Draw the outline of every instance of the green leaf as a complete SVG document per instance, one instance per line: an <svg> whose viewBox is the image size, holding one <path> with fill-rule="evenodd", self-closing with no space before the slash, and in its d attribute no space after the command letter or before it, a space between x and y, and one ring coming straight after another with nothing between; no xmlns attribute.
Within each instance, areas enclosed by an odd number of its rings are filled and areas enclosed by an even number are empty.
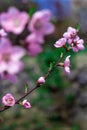
<svg viewBox="0 0 87 130"><path fill-rule="evenodd" d="M25 87L25 93L29 92L28 91L28 84L26 84Z"/></svg>
<svg viewBox="0 0 87 130"><path fill-rule="evenodd" d="M31 7L33 8L30 8L29 12L29 16L32 17L32 16L35 12L36 11L36 7Z"/></svg>
<svg viewBox="0 0 87 130"><path fill-rule="evenodd" d="M77 27L76 27L79 32L80 30L80 24L77 24Z"/></svg>

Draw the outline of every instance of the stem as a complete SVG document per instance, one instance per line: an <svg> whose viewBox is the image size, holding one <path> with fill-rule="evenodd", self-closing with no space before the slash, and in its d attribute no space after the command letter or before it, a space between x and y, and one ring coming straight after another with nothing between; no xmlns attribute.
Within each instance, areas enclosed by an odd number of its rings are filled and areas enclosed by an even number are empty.
<svg viewBox="0 0 87 130"><path fill-rule="evenodd" d="M63 54L61 57L60 55L60 57L56 64L49 70L48 71L46 75L43 77L45 77L45 81L46 80L53 70L57 67L64 57L69 50L67 48L66 50ZM26 93L21 97L17 100L15 104L20 104L18 103L32 92L38 88L42 86L41 85L37 83L35 87ZM0 112L2 112L12 107L10 106L4 106L4 107L0 109Z"/></svg>
<svg viewBox="0 0 87 130"><path fill-rule="evenodd" d="M16 105L17 104L28 95L33 91L41 86L39 85L38 83L35 87L28 92L26 93L20 98L16 101Z"/></svg>
<svg viewBox="0 0 87 130"><path fill-rule="evenodd" d="M38 83L35 87L25 94L16 101L15 104L19 104L19 102L23 99L33 91L41 86L39 85ZM5 107L0 109L0 112L2 112L12 107L10 106L5 106Z"/></svg>

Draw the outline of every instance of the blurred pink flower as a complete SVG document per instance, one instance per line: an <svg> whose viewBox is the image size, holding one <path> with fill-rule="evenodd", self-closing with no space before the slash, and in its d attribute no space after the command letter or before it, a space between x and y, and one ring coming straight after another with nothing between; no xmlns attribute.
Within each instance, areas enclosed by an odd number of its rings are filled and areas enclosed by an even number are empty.
<svg viewBox="0 0 87 130"><path fill-rule="evenodd" d="M66 43L67 39L66 41L66 38L62 38L57 41L55 41L57 42L53 45L57 48L63 47Z"/></svg>
<svg viewBox="0 0 87 130"><path fill-rule="evenodd" d="M25 41L30 43L31 42L37 42L39 44L43 44L44 43L44 39L43 39L42 35L39 35L35 33L33 33L29 34L26 38Z"/></svg>
<svg viewBox="0 0 87 130"><path fill-rule="evenodd" d="M24 29L26 24L28 23L29 17L27 13L23 11L24 12L20 12L16 7L10 7L8 10L8 12L1 13L0 18L0 23L3 28L8 32L12 32L16 34L18 34L22 33Z"/></svg>
<svg viewBox="0 0 87 130"><path fill-rule="evenodd" d="M4 96L3 95L2 102L4 105L5 106L14 106L15 104L15 99L12 94L8 93Z"/></svg>
<svg viewBox="0 0 87 130"><path fill-rule="evenodd" d="M8 36L7 35L7 34L4 29L0 29L0 37Z"/></svg>
<svg viewBox="0 0 87 130"><path fill-rule="evenodd" d="M21 70L23 69L24 65L20 60L25 54L25 50L22 48L18 46L12 46L10 41L8 40L10 39L4 38L1 39L0 48L0 74L3 74L1 73L6 72L6 74L8 74L12 75L16 74ZM3 76L4 74L0 77L5 77ZM7 75L6 75L7 77L9 76Z"/></svg>
<svg viewBox="0 0 87 130"><path fill-rule="evenodd" d="M66 73L69 74L70 74L70 58L69 60L70 56L67 56L64 62L64 68Z"/></svg>
<svg viewBox="0 0 87 130"><path fill-rule="evenodd" d="M43 51L42 50L41 44L43 43L43 39L33 33L31 34L28 36L27 36L25 40L26 42L28 52L31 56L35 56L39 53Z"/></svg>
<svg viewBox="0 0 87 130"><path fill-rule="evenodd" d="M48 10L41 10L43 11L38 11L33 14L35 15L33 15L28 27L28 30L29 28L30 32L33 32L37 34L39 35L37 36L41 35L39 36L43 35L42 36L50 34L54 32L54 25L50 22L51 18L51 12Z"/></svg>
<svg viewBox="0 0 87 130"><path fill-rule="evenodd" d="M40 45L36 43L31 43L28 47L29 54L32 56L36 56L38 54L42 52L42 49Z"/></svg>
<svg viewBox="0 0 87 130"><path fill-rule="evenodd" d="M17 76L13 74L9 74L9 73L4 71L4 72L0 74L1 79L4 80L8 80L13 83L15 84L17 81Z"/></svg>
<svg viewBox="0 0 87 130"><path fill-rule="evenodd" d="M23 100L22 104L25 109L27 109L31 108L31 105L27 100L26 98L25 100Z"/></svg>

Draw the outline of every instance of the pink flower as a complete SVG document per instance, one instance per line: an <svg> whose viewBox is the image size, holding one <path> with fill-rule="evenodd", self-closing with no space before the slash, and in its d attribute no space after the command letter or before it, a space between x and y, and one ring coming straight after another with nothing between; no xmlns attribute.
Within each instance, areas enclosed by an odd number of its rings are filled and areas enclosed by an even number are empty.
<svg viewBox="0 0 87 130"><path fill-rule="evenodd" d="M8 80L15 84L17 81L17 76L13 74L9 74L9 73L4 71L4 72L0 74L1 79L4 80Z"/></svg>
<svg viewBox="0 0 87 130"><path fill-rule="evenodd" d="M82 38L81 40L77 34L78 30L74 29L76 28L68 27L67 32L66 31L63 35L65 39L66 38L69 45L71 45L72 49L74 52L78 52L79 50L83 50L84 48L84 42Z"/></svg>
<svg viewBox="0 0 87 130"><path fill-rule="evenodd" d="M50 24L51 14L52 13L48 10L41 10L43 11L38 11L33 14L35 15L33 15L28 27L28 28L30 31L35 33L39 35L37 36L41 35L39 36L43 35L42 36L50 34L54 32L54 26L51 22Z"/></svg>
<svg viewBox="0 0 87 130"><path fill-rule="evenodd" d="M37 42L39 44L43 44L44 42L44 40L42 36L35 33L32 33L30 34L26 37L25 42L29 43L33 42Z"/></svg>
<svg viewBox="0 0 87 130"><path fill-rule="evenodd" d="M22 48L18 46L12 46L10 41L8 40L10 39L4 38L1 39L0 50L0 74L5 73L3 72L7 72L4 74L8 74L12 75L16 74L22 70L24 66L24 65L20 60L25 54L25 50Z"/></svg>
<svg viewBox="0 0 87 130"><path fill-rule="evenodd" d="M36 43L31 43L28 47L28 51L30 55L31 56L35 56L42 52L42 48L41 45L40 45Z"/></svg>
<svg viewBox="0 0 87 130"><path fill-rule="evenodd" d="M0 37L8 36L7 35L7 34L4 29L0 29Z"/></svg>
<svg viewBox="0 0 87 130"><path fill-rule="evenodd" d="M70 74L70 58L69 60L70 56L67 56L64 62L64 68L66 73L69 74Z"/></svg>
<svg viewBox="0 0 87 130"><path fill-rule="evenodd" d="M36 34L33 33L31 34L28 36L27 36L25 40L26 42L28 52L31 56L35 56L39 53L43 51L42 50L41 44L43 43L43 39L36 35Z"/></svg>
<svg viewBox="0 0 87 130"><path fill-rule="evenodd" d="M44 77L40 77L37 82L39 83L37 84L44 84L45 82L45 78Z"/></svg>
<svg viewBox="0 0 87 130"><path fill-rule="evenodd" d="M53 45L57 48L63 47L66 43L66 38L62 38L57 41L55 41L57 42Z"/></svg>
<svg viewBox="0 0 87 130"><path fill-rule="evenodd" d="M27 100L26 98L22 103L23 107L26 109L32 108L31 107L31 105Z"/></svg>
<svg viewBox="0 0 87 130"><path fill-rule="evenodd" d="M5 106L14 106L15 104L15 99L12 94L8 93L4 96L3 95L2 102Z"/></svg>
<svg viewBox="0 0 87 130"><path fill-rule="evenodd" d="M68 39L72 38L75 38L77 34L77 30L75 28L69 27L68 26L67 33L66 31L63 35L64 38Z"/></svg>
<svg viewBox="0 0 87 130"><path fill-rule="evenodd" d="M72 47L72 48L74 52L78 52L80 50L84 50L84 40L79 38L78 36L76 39L75 38L72 44L71 43Z"/></svg>
<svg viewBox="0 0 87 130"><path fill-rule="evenodd" d="M29 17L27 13L25 12L20 12L17 8L13 7L11 7L7 10L9 11L5 13L5 12L0 15L0 23L3 28L8 32L12 32L16 34L18 34L22 33L28 21Z"/></svg>

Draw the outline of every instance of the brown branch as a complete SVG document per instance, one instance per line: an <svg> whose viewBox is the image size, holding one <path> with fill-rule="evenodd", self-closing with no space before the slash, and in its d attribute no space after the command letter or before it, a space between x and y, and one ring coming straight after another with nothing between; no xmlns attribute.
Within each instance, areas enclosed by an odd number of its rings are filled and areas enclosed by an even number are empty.
<svg viewBox="0 0 87 130"><path fill-rule="evenodd" d="M64 55L60 56L59 60L57 62L52 68L48 70L47 74L44 76L46 80L51 73L58 65L62 60L66 54L69 50L70 49L64 48L67 50L62 54ZM42 86L41 85L37 83L36 86L26 93L21 97L17 100L16 101L15 105L16 104L20 104L18 103L32 92L38 88ZM0 109L0 112L2 112L12 107L10 106L4 106L4 107Z"/></svg>
<svg viewBox="0 0 87 130"><path fill-rule="evenodd" d="M16 105L17 104L28 95L33 91L41 86L39 85L38 83L35 87L28 92L24 94L21 98L16 101Z"/></svg>

